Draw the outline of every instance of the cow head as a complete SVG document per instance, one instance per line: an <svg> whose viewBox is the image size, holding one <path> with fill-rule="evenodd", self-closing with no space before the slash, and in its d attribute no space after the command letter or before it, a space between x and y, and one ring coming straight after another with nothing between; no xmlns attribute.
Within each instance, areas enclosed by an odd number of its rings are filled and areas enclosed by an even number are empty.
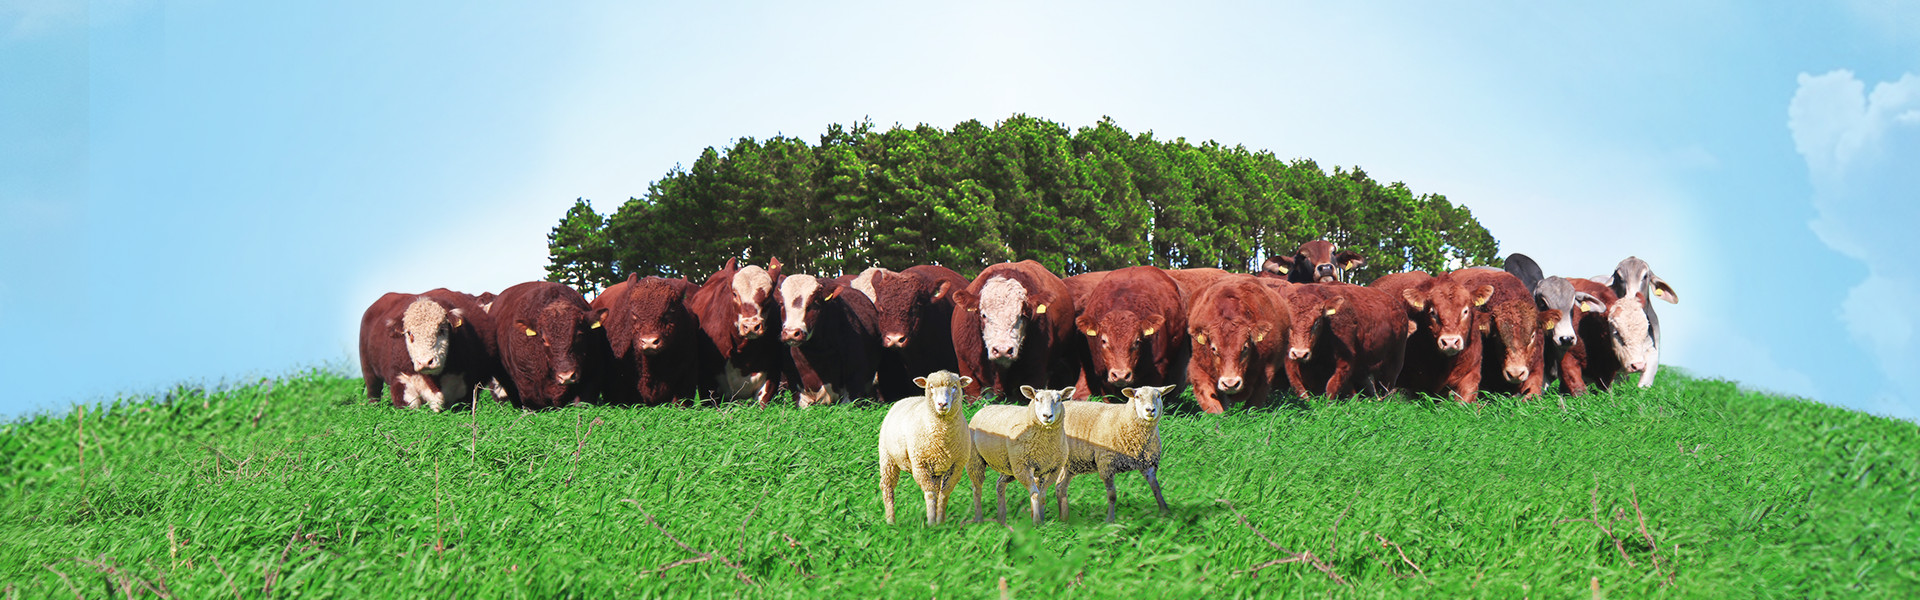
<svg viewBox="0 0 1920 600"><path fill-rule="evenodd" d="M1161 334L1166 322L1162 314L1140 315L1130 310L1112 310L1102 315L1082 314L1076 321L1076 325L1087 338L1088 347L1101 364L1106 365L1106 381L1115 386L1131 385L1134 377L1133 368L1141 358L1141 348L1153 335Z"/></svg>
<svg viewBox="0 0 1920 600"><path fill-rule="evenodd" d="M1164 413L1164 396L1172 391L1177 386L1171 385L1157 387L1147 386L1121 389L1122 396L1128 399L1128 403L1137 419L1149 423L1155 423Z"/></svg>
<svg viewBox="0 0 1920 600"><path fill-rule="evenodd" d="M1418 287L1403 290L1403 300L1424 320L1435 337L1439 352L1447 356L1453 356L1464 350L1470 335L1479 335L1475 308L1486 304L1494 292L1493 285L1482 285L1470 291L1459 283L1448 278L1436 278Z"/></svg>
<svg viewBox="0 0 1920 600"><path fill-rule="evenodd" d="M825 280L809 275L801 274L787 276L781 281L778 291L778 301L783 314L781 341L789 346L799 346L812 337L824 304L833 301L845 288L831 280Z"/></svg>
<svg viewBox="0 0 1920 600"><path fill-rule="evenodd" d="M1043 429L1050 430L1060 426L1064 411L1062 403L1074 394L1075 388L1069 387L1058 390L1037 389L1029 385L1021 385L1020 390L1021 394L1030 400L1029 407L1037 424Z"/></svg>
<svg viewBox="0 0 1920 600"><path fill-rule="evenodd" d="M922 313L928 306L946 299L952 291L950 282L942 281L936 284L925 278L911 274L883 271L873 275L870 281L875 293L875 305L882 344L886 348L903 349L912 346L914 333L919 331Z"/></svg>
<svg viewBox="0 0 1920 600"><path fill-rule="evenodd" d="M1346 297L1329 295L1316 297L1307 293L1293 295L1294 309L1291 316L1288 359L1305 362L1313 359L1313 349L1330 328L1333 317L1348 309Z"/></svg>
<svg viewBox="0 0 1920 600"><path fill-rule="evenodd" d="M1557 311L1559 317L1550 323L1543 322L1544 337L1550 347L1562 352L1570 348L1577 339L1577 319L1581 313L1604 313L1605 307L1602 301L1588 293L1576 291L1572 283L1564 278L1554 276L1541 279L1533 292L1536 308L1544 314L1548 311Z"/></svg>
<svg viewBox="0 0 1920 600"><path fill-rule="evenodd" d="M1256 345L1263 342L1267 336L1275 334L1273 323L1262 321L1257 322L1243 319L1221 319L1190 326L1189 334L1194 357L1211 366L1216 378L1214 384L1218 392L1230 395L1237 394L1247 388L1246 377L1262 375L1249 372L1256 355Z"/></svg>
<svg viewBox="0 0 1920 600"><path fill-rule="evenodd" d="M913 378L913 384L923 389L923 395L928 399L928 403L935 415L944 418L952 414L960 403L963 389L974 382L971 377L958 375L949 371L941 370L924 377Z"/></svg>
<svg viewBox="0 0 1920 600"><path fill-rule="evenodd" d="M775 258L766 269L751 265L734 270L730 280L731 291L736 310L735 319L736 334L743 339L756 339L765 333L766 326L765 319L773 293L774 282L778 279L781 263ZM731 259L728 264L732 266L736 263Z"/></svg>
<svg viewBox="0 0 1920 600"><path fill-rule="evenodd" d="M1646 299L1643 294L1623 298L1607 309L1606 314L1612 335L1611 344L1620 362L1630 372L1638 373L1646 371L1657 357L1650 324L1644 306Z"/></svg>
<svg viewBox="0 0 1920 600"><path fill-rule="evenodd" d="M1541 311L1534 308L1531 303L1515 299L1491 307L1490 328L1486 335L1495 335L1504 347L1502 374L1510 383L1521 384L1531 373L1531 360L1533 353L1540 346L1542 324L1560 319L1562 315L1558 310Z"/></svg>
<svg viewBox="0 0 1920 600"><path fill-rule="evenodd" d="M579 344L590 330L600 328L607 313L607 308L583 309L571 302L554 301L513 321L512 326L517 335L509 335L510 343L517 346L513 355L525 357L543 356L552 378L547 383L549 397L558 397L564 394L565 388L579 381L581 374Z"/></svg>
<svg viewBox="0 0 1920 600"><path fill-rule="evenodd" d="M1314 240L1301 245L1293 257L1293 265L1290 271L1290 280L1302 283L1330 283L1339 281L1343 272L1366 264L1363 255L1349 251L1337 251L1336 245L1324 240Z"/></svg>
<svg viewBox="0 0 1920 600"><path fill-rule="evenodd" d="M1046 303L1036 303L1024 286L1016 280L1005 276L995 276L981 287L977 298L968 297L977 307L982 323L982 337L988 359L1004 368L1018 360L1025 338L1028 320L1035 314L1045 314L1048 307Z"/></svg>
<svg viewBox="0 0 1920 600"><path fill-rule="evenodd" d="M616 356L626 356L630 349L649 356L659 355L681 332L682 328L692 327L694 320L683 303L689 287L675 280L649 277L643 281L631 276L622 297L604 320L610 344Z"/></svg>
<svg viewBox="0 0 1920 600"><path fill-rule="evenodd" d="M452 332L464 324L464 313L458 308L449 309L435 300L423 296L417 298L409 304L398 321L389 323L389 334L404 339L405 347L414 371L426 375L438 375L445 368Z"/></svg>
<svg viewBox="0 0 1920 600"><path fill-rule="evenodd" d="M1650 266L1643 260L1631 256L1619 263L1612 274L1604 278L1596 278L1596 280L1610 287L1620 299L1630 298L1637 294L1649 294L1654 297L1677 304L1677 296L1671 286L1652 272Z"/></svg>

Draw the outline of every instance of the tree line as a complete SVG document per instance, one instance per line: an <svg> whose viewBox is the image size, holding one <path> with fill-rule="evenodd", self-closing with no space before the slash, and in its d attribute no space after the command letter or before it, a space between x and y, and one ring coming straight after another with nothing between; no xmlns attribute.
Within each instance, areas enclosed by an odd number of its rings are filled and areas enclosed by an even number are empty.
<svg viewBox="0 0 1920 600"><path fill-rule="evenodd" d="M707 148L688 166L677 165L609 215L601 215L581 198L550 232L548 278L591 292L635 274L700 279L730 256L758 263L777 256L791 273L839 274L876 266L943 265L969 276L994 263L1031 258L1062 276L1135 265L1251 271L1268 255L1288 256L1303 242L1322 238L1366 255L1368 263L1353 271L1356 282L1409 269L1433 271L1466 265L1499 265L1497 242L1467 209L1434 192L1415 195L1404 183L1380 184L1360 168L1324 170L1311 159L1281 160L1268 151L1128 133L1109 119L1079 129L1024 114L989 126L973 119L946 130L926 125L878 130L870 121L830 126L815 145L796 137L741 138L725 149Z"/></svg>

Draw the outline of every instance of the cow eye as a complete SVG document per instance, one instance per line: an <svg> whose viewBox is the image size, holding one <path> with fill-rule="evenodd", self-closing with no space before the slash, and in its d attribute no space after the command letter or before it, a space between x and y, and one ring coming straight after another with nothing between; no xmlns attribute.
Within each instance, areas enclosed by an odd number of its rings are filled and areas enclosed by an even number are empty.
<svg viewBox="0 0 1920 600"><path fill-rule="evenodd" d="M1464 308L1463 306L1461 314L1461 318L1465 318L1469 315L1470 309L1468 308Z"/></svg>

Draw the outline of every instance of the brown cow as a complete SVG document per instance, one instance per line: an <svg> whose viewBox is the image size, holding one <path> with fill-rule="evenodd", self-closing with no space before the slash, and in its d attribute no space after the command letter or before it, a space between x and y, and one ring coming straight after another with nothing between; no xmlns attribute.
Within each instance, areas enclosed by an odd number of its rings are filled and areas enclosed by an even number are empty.
<svg viewBox="0 0 1920 600"><path fill-rule="evenodd" d="M1346 271L1364 265L1365 257L1352 251L1339 251L1333 243L1323 240L1314 240L1301 245L1291 258L1270 257L1263 261L1261 276L1283 278L1293 283L1338 283Z"/></svg>
<svg viewBox="0 0 1920 600"><path fill-rule="evenodd" d="M1615 352L1612 342L1615 335L1606 314L1619 300L1606 285L1585 279L1566 279L1582 297L1576 306L1575 340L1562 357L1560 370L1565 387L1570 394L1579 395L1591 388L1607 391L1624 365ZM1598 310L1594 310L1590 303L1599 303Z"/></svg>
<svg viewBox="0 0 1920 600"><path fill-rule="evenodd" d="M692 399L698 390L699 350L703 334L698 322L685 305L686 298L698 288L685 279L630 276L628 280L610 286L594 299L590 307L607 311L602 323L608 340L610 361L603 393L608 403L658 405Z"/></svg>
<svg viewBox="0 0 1920 600"><path fill-rule="evenodd" d="M789 385L796 390L798 406L827 405L842 400L874 397L873 385L881 365L882 351L876 311L869 297L849 285L841 285L834 280L800 274L783 277L776 291L776 301L781 308L782 324L780 339L789 349L792 368Z"/></svg>
<svg viewBox="0 0 1920 600"><path fill-rule="evenodd" d="M874 269L868 285L875 291L872 299L877 311L877 323L882 345L888 351L883 354L877 392L881 400L892 401L921 394L910 378L941 370L958 372L959 367L954 352L952 321L954 313L951 293L966 288L969 281L950 269L935 265L920 265L898 272Z"/></svg>
<svg viewBox="0 0 1920 600"><path fill-rule="evenodd" d="M769 335L768 317L780 314L774 299L774 284L779 279L781 263L774 258L765 269L758 266L738 266L738 258L730 258L722 268L713 274L688 298L687 307L694 314L706 336L701 359L703 370L701 387L708 397L721 401L751 397L764 407L777 391L784 363L789 360L787 350L779 341L777 335Z"/></svg>
<svg viewBox="0 0 1920 600"><path fill-rule="evenodd" d="M363 315L359 350L366 393L369 401L379 401L384 386L391 387L393 407L426 407L438 411L469 398L475 387L491 377L490 361L475 322L467 317L477 310L470 297L442 289L419 295L389 293L374 302Z"/></svg>
<svg viewBox="0 0 1920 600"><path fill-rule="evenodd" d="M1071 294L1062 281L1034 260L1013 263L1000 263L983 270L967 288L954 292L953 339L961 374L972 379L966 393L977 395L986 389L1003 398L1017 398L1021 384L1042 388L1057 388L1074 385L1081 372L1074 356L1073 320L1076 313Z"/></svg>
<svg viewBox="0 0 1920 600"><path fill-rule="evenodd" d="M1452 274L1435 277L1417 271L1383 276L1368 286L1401 297L1408 308L1406 315L1418 326L1408 339L1399 384L1400 388L1436 395L1449 393L1462 403L1475 403L1481 382L1482 338L1478 330L1480 320L1488 318L1475 308L1488 302L1494 292L1492 285L1482 285L1470 290Z"/></svg>
<svg viewBox="0 0 1920 600"><path fill-rule="evenodd" d="M1078 309L1077 327L1084 336L1089 355L1086 386L1094 389L1082 392L1082 399L1088 395L1118 396L1123 387L1172 385L1185 379L1184 371L1191 349L1186 333L1186 312L1175 281L1160 269L1150 266L1138 266L1113 271L1103 276L1098 284L1084 296L1075 298Z"/></svg>
<svg viewBox="0 0 1920 600"><path fill-rule="evenodd" d="M1467 288L1490 284L1495 290L1484 307L1491 317L1482 331L1485 340L1483 363L1482 390L1519 395L1529 399L1543 393L1546 372L1544 330L1552 327L1561 317L1559 309L1540 310L1530 292L1518 277L1503 270L1487 268L1469 268L1453 272Z"/></svg>
<svg viewBox="0 0 1920 600"><path fill-rule="evenodd" d="M1222 277L1195 294L1188 308L1188 328L1191 344L1188 378L1196 400L1202 410L1211 413L1224 413L1226 401L1264 407L1274 381L1282 372L1287 333L1284 324L1291 321L1291 310L1286 301L1252 275L1235 274Z"/></svg>
<svg viewBox="0 0 1920 600"><path fill-rule="evenodd" d="M1410 325L1402 301L1381 290L1345 284L1290 285L1294 293L1286 297L1292 310L1287 371L1296 393L1305 398L1311 393L1322 393L1329 398L1346 396L1364 385L1370 392L1381 395L1391 392L1400 374ZM1316 376L1309 379L1305 372L1313 372Z"/></svg>
<svg viewBox="0 0 1920 600"><path fill-rule="evenodd" d="M499 378L507 394L506 400L524 408L546 408L581 402L598 402L601 366L597 364L598 353L594 349L605 345L601 324L606 311L593 309L579 292L565 285L551 282L528 282L509 287L494 298L488 311L493 321L491 335L500 351L500 362L506 376Z"/></svg>
<svg viewBox="0 0 1920 600"><path fill-rule="evenodd" d="M1190 268L1186 269L1165 269L1164 272L1175 281L1178 286L1183 303L1190 302L1193 296L1219 279L1234 274L1223 269L1213 268Z"/></svg>

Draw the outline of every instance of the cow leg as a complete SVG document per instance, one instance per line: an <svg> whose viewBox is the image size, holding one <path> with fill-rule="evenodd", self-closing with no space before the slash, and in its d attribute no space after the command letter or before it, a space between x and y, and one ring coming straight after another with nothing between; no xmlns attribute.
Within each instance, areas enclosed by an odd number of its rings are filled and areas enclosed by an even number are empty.
<svg viewBox="0 0 1920 600"><path fill-rule="evenodd" d="M1347 394L1349 380L1352 375L1352 363L1348 360L1336 358L1334 370L1328 381L1325 393L1328 399L1343 397Z"/></svg>
<svg viewBox="0 0 1920 600"><path fill-rule="evenodd" d="M1562 384L1568 394L1576 396L1586 394L1587 386L1583 379L1582 366L1579 359L1575 352L1570 349L1562 354L1558 363L1558 368Z"/></svg>
<svg viewBox="0 0 1920 600"><path fill-rule="evenodd" d="M366 395L369 402L378 402L381 398L385 383L381 378L373 374L369 373L363 375Z"/></svg>
<svg viewBox="0 0 1920 600"><path fill-rule="evenodd" d="M1303 400L1310 399L1310 394L1304 384L1304 377L1302 373L1300 361L1290 359L1285 362L1284 371L1289 380L1289 385L1296 395Z"/></svg>
<svg viewBox="0 0 1920 600"><path fill-rule="evenodd" d="M1643 388L1650 388L1653 384L1658 368L1658 348L1656 345L1647 357L1647 365L1645 369L1640 375L1638 382L1638 387Z"/></svg>
<svg viewBox="0 0 1920 600"><path fill-rule="evenodd" d="M1224 412L1224 408L1217 397L1213 382L1210 380L1205 382L1196 382L1192 385L1196 402L1205 413L1220 414Z"/></svg>

